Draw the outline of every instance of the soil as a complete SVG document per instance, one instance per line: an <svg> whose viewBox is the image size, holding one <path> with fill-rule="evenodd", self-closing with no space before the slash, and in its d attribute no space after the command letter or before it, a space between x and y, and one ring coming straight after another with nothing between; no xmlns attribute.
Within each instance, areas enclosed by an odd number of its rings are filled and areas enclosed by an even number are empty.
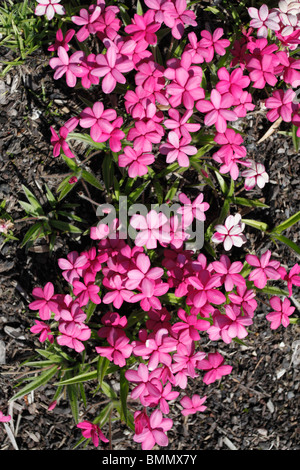
<svg viewBox="0 0 300 470"><path fill-rule="evenodd" d="M65 86L63 80L54 81L47 65L49 57L42 50L27 59L26 64L13 68L0 82L0 201L5 199L7 211L15 222L13 233L19 240L6 242L0 237L0 345L5 348L5 357L0 366L0 411L12 413L15 439L20 450L72 450L82 435L75 426L67 400L62 399L53 411L47 411L56 388L50 384L37 390L34 394L18 400L8 409L8 401L16 391L15 387L22 376L22 363L32 356L34 349L41 346L29 330L34 320L28 308L33 288L50 280L57 284L60 275L57 259L72 250L82 251L88 242L88 237L58 235L52 254L45 239L28 248L21 247L21 242L30 224L21 220L25 214L18 201L25 200L22 184L43 200L45 182L54 192L68 169L62 160L53 158L50 142L50 124L57 128L83 108L77 92ZM243 345L233 343L228 346L203 340L203 350L210 351L216 347L233 365L233 373L216 384L205 386L200 377L189 382L187 394L197 393L201 396L207 395L207 411L186 418L182 417L179 405L173 407L170 415L175 425L169 433L169 451L182 450L300 450L299 404L300 364L299 354L300 328L296 325L271 331L265 317L269 306L260 302L253 325ZM270 126L262 110L250 114L247 119L237 124L243 129L249 157L264 164L271 180L263 190L251 191L252 198L259 198L270 207L257 210L243 208L241 213L249 218L261 220L274 227L299 210L300 194L300 166L299 155L294 149L292 139L276 131L263 142L258 143ZM247 251L259 254L272 248L273 256L289 268L299 261L299 255L282 243L277 245L258 231L247 226ZM98 201L104 196L97 190L82 187L65 200L80 203L78 215L84 215L86 222L84 229L97 222L94 207L83 195ZM137 445L132 440L132 432L118 422L112 422L113 450L137 449ZM82 419L93 419L99 409L100 397L88 397L88 408L80 410ZM0 426L0 450L14 450L11 442ZM299 245L299 224L287 230L285 235ZM95 175L101 178L101 166L97 159L90 164ZM3 47L0 54L5 60L11 60L12 53ZM298 309L299 290L294 289L294 301ZM108 97L111 106L116 104L115 95ZM91 443L85 449L95 449ZM102 431L108 433L107 424Z"/></svg>

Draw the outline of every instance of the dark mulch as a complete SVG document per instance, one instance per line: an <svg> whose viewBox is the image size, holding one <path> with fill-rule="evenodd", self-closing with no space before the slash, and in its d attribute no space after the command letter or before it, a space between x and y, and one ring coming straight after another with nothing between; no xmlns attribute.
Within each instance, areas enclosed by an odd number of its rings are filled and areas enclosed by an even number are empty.
<svg viewBox="0 0 300 470"><path fill-rule="evenodd" d="M236 344L227 345L203 341L203 350L208 352L216 348L233 364L233 373L216 384L205 386L200 378L189 383L186 393L207 395L207 411L185 419L181 416L180 406L174 406L170 414L175 424L169 434L169 450L259 450L299 450L299 374L300 360L296 348L300 338L300 327L292 326L272 332L265 318L268 307L261 302L244 346ZM37 54L21 66L11 70L0 82L0 125L0 198L7 201L6 209L16 221L25 216L17 200L25 200L21 187L22 183L40 197L45 181L54 191L66 170L66 164L52 156L49 126L55 124L56 128L83 108L75 93L61 83L55 82L47 66L47 57ZM0 243L0 344L4 346L6 358L0 369L0 410L7 414L7 402L15 392L15 387L23 371L20 363L32 356L33 350L41 344L28 332L33 320L27 307L33 286L44 285L50 278L55 284L59 278L57 259L72 249L83 250L86 240L79 241L74 237L59 236L52 255L47 250L47 243L42 241L27 251L19 245L29 226L22 221L15 224L14 233L20 242ZM243 215L267 222L272 228L299 210L300 192L300 167L299 156L293 149L292 140L276 132L261 144L257 143L269 127L263 113L251 114L241 125L246 132L246 141L249 157L264 163L270 176L270 183L261 191L252 192L253 197L261 198L270 208L247 212L244 207ZM15 401L13 412L16 440L20 450L71 450L82 435L72 422L71 411L66 400L61 400L53 412L47 410L56 388L49 385L38 390L34 395ZM247 228L248 243L246 249L259 254L269 248L274 250L274 256L289 268L299 261L299 257L284 245L275 246L267 236L262 236L258 231ZM138 448L131 438L133 434L117 422L112 426L113 450ZM102 396L89 397L87 410L82 409L82 419L93 419L101 408ZM75 193L73 197L81 204L81 212L91 225L97 221L93 207ZM299 226L286 230L285 235L299 244ZM0 426L1 450L14 449ZM101 177L100 166L97 159L92 168ZM8 61L11 56L9 51L2 49L1 53ZM93 197L102 197L97 190ZM299 291L295 291L295 297L299 299ZM107 426L102 430L107 433Z"/></svg>

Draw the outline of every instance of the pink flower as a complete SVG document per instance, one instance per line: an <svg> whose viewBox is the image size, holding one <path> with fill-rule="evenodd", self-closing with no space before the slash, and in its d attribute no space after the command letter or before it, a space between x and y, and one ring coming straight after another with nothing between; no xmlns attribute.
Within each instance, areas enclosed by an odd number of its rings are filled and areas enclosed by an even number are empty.
<svg viewBox="0 0 300 470"><path fill-rule="evenodd" d="M201 412L205 411L207 407L202 404L206 401L206 397L205 395L202 399L198 394L194 394L191 399L187 396L185 396L180 400L180 404L185 408L180 412L185 416L189 416L188 415L197 413L197 411Z"/></svg>
<svg viewBox="0 0 300 470"><path fill-rule="evenodd" d="M220 280L223 285L224 283L225 290L228 292L232 291L234 286L244 286L246 282L244 277L240 273L243 268L242 262L237 261L232 263L227 255L221 255L220 261L215 261L210 264L213 269L213 271L221 275L221 279Z"/></svg>
<svg viewBox="0 0 300 470"><path fill-rule="evenodd" d="M226 316L229 321L229 324L223 328L222 335L221 335L224 342L228 344L232 341L233 337L234 338L244 339L248 334L248 330L244 327L251 325L253 322L251 317L244 315L238 305L232 305L228 304L223 308L225 308Z"/></svg>
<svg viewBox="0 0 300 470"><path fill-rule="evenodd" d="M62 274L65 279L68 283L73 284L74 279L79 279L82 274L83 269L85 269L88 265L88 260L86 255L79 255L77 251L72 251L67 255L67 259L62 258L58 259L58 263L59 267L63 270Z"/></svg>
<svg viewBox="0 0 300 470"><path fill-rule="evenodd" d="M169 289L169 284L161 282L155 282L155 280L145 277L141 282L139 288L141 292L131 296L129 302L133 303L140 301L140 306L144 311L148 311L151 309L161 310L162 306L160 301L158 298L166 293Z"/></svg>
<svg viewBox="0 0 300 470"><path fill-rule="evenodd" d="M166 128L174 130L177 134L179 138L182 136L189 140L190 136L190 132L196 132L200 129L201 125L196 123L189 123L188 121L193 114L193 110L188 110L181 116L177 109L171 108L168 112L170 119L165 119L163 124Z"/></svg>
<svg viewBox="0 0 300 470"><path fill-rule="evenodd" d="M299 264L295 264L290 270L288 273L284 267L280 266L277 271L280 273L282 279L287 282L288 292L289 290L289 296L293 295L292 294L292 287L293 285L300 286L300 266Z"/></svg>
<svg viewBox="0 0 300 470"><path fill-rule="evenodd" d="M51 125L50 129L52 135L51 136L51 143L53 146L53 156L57 158L60 154L61 149L65 155L69 158L75 158L75 156L72 152L66 140L69 133L73 131L77 126L78 122L79 122L77 118L71 118L61 127L59 131L59 136Z"/></svg>
<svg viewBox="0 0 300 470"><path fill-rule="evenodd" d="M275 75L274 67L277 65L277 61L276 57L270 54L264 54L259 58L253 57L248 61L247 66L249 73L250 78L253 83L252 87L259 89L263 89L266 83L273 87L277 83L277 79Z"/></svg>
<svg viewBox="0 0 300 470"><path fill-rule="evenodd" d="M192 56L187 52L182 55L180 68L177 63L174 70L171 66L165 72L165 77L172 81L166 86L166 93L170 95L169 102L173 108L178 107L181 103L187 111L194 108L194 101L205 98L205 93L201 85L202 72L199 67L200 73L191 75L191 67Z"/></svg>
<svg viewBox="0 0 300 470"><path fill-rule="evenodd" d="M180 336L180 340L187 344L189 342L196 341L200 341L200 336L199 331L205 331L209 328L210 324L207 320L198 319L197 315L187 314L184 309L180 308L177 313L182 322L177 322L172 325L172 333L179 334Z"/></svg>
<svg viewBox="0 0 300 470"><path fill-rule="evenodd" d="M213 158L216 159L216 156L221 157L226 165L229 165L231 161L235 158L235 155L240 158L244 158L247 153L246 147L242 145L243 139L241 135L233 129L227 128L224 133L217 132L213 140L221 146L219 150L213 155Z"/></svg>
<svg viewBox="0 0 300 470"><path fill-rule="evenodd" d="M166 242L170 241L170 236L163 231L163 225L167 223L168 219L162 212L158 213L158 212L154 210L150 210L146 217L138 214L133 215L130 220L130 225L135 229L139 231L135 239L135 246L145 246L149 249L153 249L157 247L157 241L161 240Z"/></svg>
<svg viewBox="0 0 300 470"><path fill-rule="evenodd" d="M125 279L118 274L114 275L109 278L105 277L103 280L103 285L108 289L110 289L110 292L106 293L103 299L103 304L108 304L112 303L115 308L118 309L121 307L124 301L129 302L134 292L129 291L126 287L125 283L126 283Z"/></svg>
<svg viewBox="0 0 300 470"><path fill-rule="evenodd" d="M163 13L163 9L162 8L164 3L169 2L169 0L145 0L145 4L152 10L154 10L155 14L155 21L160 22L158 23L163 23L164 19Z"/></svg>
<svg viewBox="0 0 300 470"><path fill-rule="evenodd" d="M135 268L128 270L127 275L129 280L126 282L126 286L131 290L137 288L145 278L155 280L159 279L163 276L164 272L163 268L155 267L151 268L151 264L150 259L145 253L139 253L136 258L135 263Z"/></svg>
<svg viewBox="0 0 300 470"><path fill-rule="evenodd" d="M243 89L248 87L250 83L250 77L243 75L243 71L240 67L235 69L230 73L228 71L225 67L221 67L217 73L219 80L216 84L216 89L222 94L227 93L231 93L235 99L234 104L239 104L239 99L243 91Z"/></svg>
<svg viewBox="0 0 300 470"><path fill-rule="evenodd" d="M165 85L164 71L164 67L160 65L154 61L150 59L146 59L137 64L137 72L135 75L135 82L137 86L141 86L144 90L150 93L161 90Z"/></svg>
<svg viewBox="0 0 300 470"><path fill-rule="evenodd" d="M190 10L187 10L187 5L186 0L175 0L175 2L166 2L162 5L161 9L163 13L164 22L171 30L173 37L179 40L183 36L185 23L191 26L197 26L196 17L194 12Z"/></svg>
<svg viewBox="0 0 300 470"><path fill-rule="evenodd" d="M151 119L144 121L142 120L136 121L134 127L130 128L127 136L127 140L133 141L133 145L134 149L138 152L145 153L152 151L152 144L158 144L161 140L161 136L158 132L154 121Z"/></svg>
<svg viewBox="0 0 300 470"><path fill-rule="evenodd" d="M159 149L159 150L163 155L167 155L166 160L167 163L173 163L176 159L180 167L189 167L190 163L188 156L190 155L194 155L197 153L197 149L195 146L189 145L191 141L191 138L187 139L184 136L180 139L175 131L171 131L168 135L167 143L162 144Z"/></svg>
<svg viewBox="0 0 300 470"><path fill-rule="evenodd" d="M251 281L253 281L255 286L260 289L264 288L267 283L267 279L272 279L277 280L281 277L279 272L277 271L280 265L280 261L270 260L271 256L271 251L267 250L262 254L260 260L257 256L249 254L245 256L246 262L251 266L256 268L250 272L248 279Z"/></svg>
<svg viewBox="0 0 300 470"><path fill-rule="evenodd" d="M272 122L276 121L280 117L286 122L291 122L292 118L293 106L293 101L297 94L291 89L285 90L287 91L281 90L275 90L272 95L272 96L266 99L265 104L266 108L272 109L266 115L268 119Z"/></svg>
<svg viewBox="0 0 300 470"><path fill-rule="evenodd" d="M295 310L295 307L292 307L289 299L285 298L282 302L279 297L275 296L270 298L270 305L275 310L266 315L267 320L271 322L270 327L272 329L277 329L281 325L286 327L290 324L289 316L292 315Z"/></svg>
<svg viewBox="0 0 300 470"><path fill-rule="evenodd" d="M155 398L160 397L160 391L155 385L153 379L160 376L160 370L156 369L149 373L149 371L145 363L140 363L137 370L128 370L125 372L125 376L128 381L138 384L131 392L131 398L135 399L139 398L143 405L143 399L145 395L149 395Z"/></svg>
<svg viewBox="0 0 300 470"><path fill-rule="evenodd" d="M257 302L254 298L256 295L253 289L248 290L246 285L238 285L236 289L237 293L236 294L233 292L229 293L228 297L230 301L234 304L236 304L240 305L243 310L248 317L253 317L254 312L257 307Z"/></svg>
<svg viewBox="0 0 300 470"><path fill-rule="evenodd" d="M222 378L222 376L230 374L232 370L232 366L224 364L225 358L218 352L213 353L209 353L206 360L204 359L198 362L197 366L199 369L207 371L203 378L203 382L208 385Z"/></svg>
<svg viewBox="0 0 300 470"><path fill-rule="evenodd" d="M194 217L202 222L206 220L205 212L209 209L210 205L206 202L203 202L204 196L202 192L195 198L193 202L183 193L179 193L179 201L184 205L178 209L177 213L182 215L183 221L183 226L186 227L190 226L192 224Z"/></svg>
<svg viewBox="0 0 300 470"><path fill-rule="evenodd" d="M108 340L110 346L96 347L96 351L100 356L105 357L110 361L114 362L114 364L118 365L123 368L126 364L126 359L130 357L132 352L133 346L128 342L131 340L124 335L119 336L118 334L113 337L109 337Z"/></svg>
<svg viewBox="0 0 300 470"><path fill-rule="evenodd" d="M104 28L102 26L99 22L99 18L101 14L101 8L98 6L96 6L91 14L85 9L81 9L78 16L72 16L71 18L72 22L82 27L80 29L76 34L76 36L79 42L83 42L92 34L96 34L97 30L98 31Z"/></svg>
<svg viewBox="0 0 300 470"><path fill-rule="evenodd" d="M211 92L210 100L199 100L196 104L196 108L201 112L205 114L204 123L205 125L210 126L215 124L216 130L221 133L225 132L227 128L227 121L236 121L238 117L235 112L228 109L234 104L234 99L231 93L225 93L221 95L215 88Z"/></svg>
<svg viewBox="0 0 300 470"><path fill-rule="evenodd" d="M162 412L157 409L150 416L148 425L146 425L140 433L137 433L132 437L135 442L141 443L142 450L151 450L156 443L160 446L168 446L168 438L165 433L172 428L173 424L172 420L168 418L163 418Z"/></svg>
<svg viewBox="0 0 300 470"><path fill-rule="evenodd" d="M59 4L60 0L38 0L36 1L40 4L35 7L35 13L37 16L41 16L45 14L47 18L49 21L53 18L55 14L63 15L65 14L65 10L63 6Z"/></svg>
<svg viewBox="0 0 300 470"><path fill-rule="evenodd" d="M79 304L81 306L87 305L90 300L97 305L101 303L101 299L98 294L101 287L95 284L95 276L91 273L87 272L84 276L84 282L75 279L73 282L73 291L74 295L78 298Z"/></svg>
<svg viewBox="0 0 300 470"><path fill-rule="evenodd" d="M219 276L215 275L211 275L208 270L204 269L199 272L197 276L190 276L188 279L188 283L193 286L196 290L196 292L192 299L193 304L196 308L200 308L204 306L207 302L217 305L223 304L226 300L225 295L216 288L220 285L219 282Z"/></svg>
<svg viewBox="0 0 300 470"><path fill-rule="evenodd" d="M77 312L75 311L74 319L67 321L60 321L59 328L61 334L57 338L57 343L62 346L66 346L74 350L79 353L85 349L83 342L88 340L91 335L91 331L89 327L80 321L75 321Z"/></svg>
<svg viewBox="0 0 300 470"><path fill-rule="evenodd" d="M207 55L206 49L201 47L196 35L194 32L192 32L188 34L188 38L189 42L185 48L184 51L188 52L192 57L192 63L195 64L199 64L204 62L205 58Z"/></svg>
<svg viewBox="0 0 300 470"><path fill-rule="evenodd" d="M28 305L31 310L39 310L39 315L42 320L49 320L51 317L51 312L56 313L58 312L58 306L54 292L54 287L52 283L48 282L43 288L39 287L35 287L32 292L33 297L37 300L35 300Z"/></svg>
<svg viewBox="0 0 300 470"><path fill-rule="evenodd" d="M45 323L37 320L35 320L35 325L30 328L30 331L34 334L40 334L39 339L40 342L42 343L46 341L48 339L50 343L54 343L54 338L52 334L51 335L51 330L49 326Z"/></svg>
<svg viewBox="0 0 300 470"><path fill-rule="evenodd" d="M201 31L201 35L202 39L198 43L200 47L206 50L206 54L205 61L208 63L212 61L215 52L222 56L226 54L226 48L230 45L230 41L226 39L220 39L223 35L224 31L222 28L217 28L212 34L206 30Z"/></svg>
<svg viewBox="0 0 300 470"><path fill-rule="evenodd" d="M111 122L117 118L117 112L113 109L104 109L104 106L102 102L95 102L92 108L87 107L82 111L80 115L80 119L79 123L81 127L86 128L90 128L90 135L92 139L96 142L102 142L108 139L110 134L114 128Z"/></svg>
<svg viewBox="0 0 300 470"><path fill-rule="evenodd" d="M268 29L275 31L280 31L279 19L278 15L276 11L272 12L273 11L269 12L268 6L264 3L259 9L252 7L248 8L248 13L252 19L249 26L259 30L257 32L257 37L263 37L267 38L268 33Z"/></svg>
<svg viewBox="0 0 300 470"><path fill-rule="evenodd" d="M128 177L133 178L140 176L140 177L145 175L149 172L147 166L152 164L155 159L154 155L149 153L143 153L141 149L137 151L131 147L127 146L123 148L123 153L118 156L118 163L120 167L124 167L128 166Z"/></svg>
<svg viewBox="0 0 300 470"><path fill-rule="evenodd" d="M91 70L91 75L94 75L98 77L104 77L101 84L103 92L106 94L110 94L115 88L117 83L126 84L126 79L123 74L132 70L133 64L131 60L125 60L121 57L118 57L116 45L111 45L107 50L106 54L98 54L96 57L97 66L92 72Z"/></svg>
<svg viewBox="0 0 300 470"><path fill-rule="evenodd" d="M155 16L155 11L148 9L144 15L135 14L131 24L125 26L125 32L130 35L134 41L138 41L145 40L148 44L155 45L157 42L157 37L155 33L161 27L160 23L156 23L154 18Z"/></svg>
<svg viewBox="0 0 300 470"><path fill-rule="evenodd" d="M69 87L75 87L76 83L78 77L83 77L86 73L86 68L84 65L85 55L83 51L76 51L69 57L67 52L65 48L60 45L57 50L58 57L54 57L50 59L49 64L52 69L54 69L54 79L60 79L66 73L66 82Z"/></svg>
<svg viewBox="0 0 300 470"><path fill-rule="evenodd" d="M5 416L1 410L0 413L0 422L5 423L9 422L11 420L11 416L9 415Z"/></svg>
<svg viewBox="0 0 300 470"><path fill-rule="evenodd" d="M77 424L78 428L82 429L82 434L86 439L91 438L93 443L95 447L98 447L99 443L99 438L103 443L108 443L109 441L103 434L101 430L97 424L94 424L88 421L84 421Z"/></svg>
<svg viewBox="0 0 300 470"><path fill-rule="evenodd" d="M66 51L69 51L69 44L68 44L71 40L75 33L75 29L71 29L67 31L65 37L64 37L61 29L59 29L56 34L55 44L48 46L48 51L49 51L53 52L57 50L59 46L60 46L64 47Z"/></svg>
<svg viewBox="0 0 300 470"><path fill-rule="evenodd" d="M238 213L234 216L231 215L226 218L224 226L219 224L215 226L216 233L213 234L211 240L216 243L223 243L224 249L228 252L233 246L240 247L247 241L245 235L242 233L245 227L245 224L241 222L241 215Z"/></svg>
<svg viewBox="0 0 300 470"><path fill-rule="evenodd" d="M256 185L260 188L263 188L268 181L269 181L269 177L265 170L265 168L263 164L259 163L257 163L251 160L251 167L247 169L242 171L241 176L245 177L245 181L244 186L247 191L252 190Z"/></svg>

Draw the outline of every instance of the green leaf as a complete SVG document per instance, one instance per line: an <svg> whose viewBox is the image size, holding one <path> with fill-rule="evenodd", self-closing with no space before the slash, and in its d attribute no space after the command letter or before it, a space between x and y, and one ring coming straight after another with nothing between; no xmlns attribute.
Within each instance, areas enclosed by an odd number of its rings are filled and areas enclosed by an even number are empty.
<svg viewBox="0 0 300 470"><path fill-rule="evenodd" d="M256 199L249 199L241 197L233 197L235 196L231 197L231 202L235 204L250 207L257 207L268 208L269 206Z"/></svg>
<svg viewBox="0 0 300 470"><path fill-rule="evenodd" d="M50 381L50 380L56 373L59 367L58 365L52 365L54 366L49 369L48 369L43 372L37 377L28 384L13 396L9 401L14 401L21 397L25 395L27 395L32 391L37 389L43 385Z"/></svg>
<svg viewBox="0 0 300 470"><path fill-rule="evenodd" d="M300 247L294 242L286 237L282 235L279 235L275 233L273 233L271 237L272 238L277 238L275 239L283 243L300 255Z"/></svg>
<svg viewBox="0 0 300 470"><path fill-rule="evenodd" d="M107 153L104 158L102 166L103 178L107 191L111 191L110 190L113 183L114 171L114 167L113 160L110 154L108 153Z"/></svg>
<svg viewBox="0 0 300 470"><path fill-rule="evenodd" d="M76 133L70 132L66 140L68 141L72 139L88 144L91 147L98 149L106 149L106 144L102 142L95 142L88 134ZM72 160L74 159L69 159Z"/></svg>
<svg viewBox="0 0 300 470"><path fill-rule="evenodd" d="M117 395L113 388L110 385L103 381L101 387L101 388L103 392L108 398L113 399L117 399Z"/></svg>
<svg viewBox="0 0 300 470"><path fill-rule="evenodd" d="M105 377L105 374L109 366L110 362L107 358L99 356L99 358L97 362L97 378L100 385L101 386L102 386L104 377Z"/></svg>
<svg viewBox="0 0 300 470"><path fill-rule="evenodd" d="M98 189L102 191L104 190L104 187L92 173L85 170L82 170L81 173L81 177L87 182Z"/></svg>
<svg viewBox="0 0 300 470"><path fill-rule="evenodd" d="M27 188L23 185L22 184L22 188L24 192L26 197L33 208L39 215L44 215L43 209L41 205L36 198L32 192Z"/></svg>
<svg viewBox="0 0 300 470"><path fill-rule="evenodd" d="M121 419L123 419L126 423L127 419L127 400L129 388L129 385L127 379L126 379L124 370L122 369L120 372L120 392L121 410L122 414Z"/></svg>
<svg viewBox="0 0 300 470"><path fill-rule="evenodd" d="M282 223L276 227L271 230L271 233L278 234L300 221L300 211L297 212L297 213L290 217Z"/></svg>
<svg viewBox="0 0 300 470"><path fill-rule="evenodd" d="M297 135L298 127L297 127L294 125L292 125L292 137L295 150L297 153L299 150L300 143L300 139Z"/></svg>
<svg viewBox="0 0 300 470"><path fill-rule="evenodd" d="M42 233L43 235L44 233L44 231L43 222L38 222L31 227L29 229L26 233L21 244L21 247L24 247L29 241L33 241L40 237Z"/></svg>
<svg viewBox="0 0 300 470"><path fill-rule="evenodd" d="M75 226L67 222L60 221L56 220L50 220L49 222L51 226L55 228L64 232L73 233L82 233L82 230Z"/></svg>
<svg viewBox="0 0 300 470"><path fill-rule="evenodd" d="M250 219L242 219L242 222L252 227L262 231L265 232L268 230L268 226L267 224L263 222Z"/></svg>
<svg viewBox="0 0 300 470"><path fill-rule="evenodd" d="M70 404L71 410L74 420L76 424L79 422L79 410L78 395L77 388L73 385L68 385L67 387L67 391L68 399Z"/></svg>
<svg viewBox="0 0 300 470"><path fill-rule="evenodd" d="M263 293L271 295L285 296L289 296L289 295L288 291L275 287L271 286L267 286L262 289L255 288L257 291Z"/></svg>

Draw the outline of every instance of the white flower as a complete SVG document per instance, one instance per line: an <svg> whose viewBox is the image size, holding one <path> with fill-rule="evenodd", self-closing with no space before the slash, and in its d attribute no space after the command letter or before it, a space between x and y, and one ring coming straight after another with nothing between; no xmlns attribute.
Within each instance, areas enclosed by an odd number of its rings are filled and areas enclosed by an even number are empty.
<svg viewBox="0 0 300 470"><path fill-rule="evenodd" d="M211 240L216 243L223 243L224 248L227 252L231 249L233 245L237 247L241 247L247 240L244 234L242 233L245 227L245 224L241 222L241 216L238 212L235 216L231 215L226 218L224 226L219 224L214 227L216 231L212 236Z"/></svg>
<svg viewBox="0 0 300 470"><path fill-rule="evenodd" d="M277 8L273 10L277 11L281 24L282 28L281 33L282 36L287 36L293 33L295 29L300 28L300 4L299 0L280 0Z"/></svg>
<svg viewBox="0 0 300 470"><path fill-rule="evenodd" d="M245 177L245 181L244 186L246 190L250 190L254 188L256 185L260 188L262 189L269 180L269 177L265 170L265 168L263 164L254 162L255 161L251 161L251 167L246 169L247 170L242 171L241 176Z"/></svg>
<svg viewBox="0 0 300 470"><path fill-rule="evenodd" d="M264 4L258 9L253 7L248 8L249 15L252 19L250 22L250 26L258 29L257 33L257 37L263 38L261 37L267 38L268 33L268 29L275 31L279 31L280 30L278 13L274 11L269 12L268 6Z"/></svg>
<svg viewBox="0 0 300 470"><path fill-rule="evenodd" d="M65 14L65 10L63 6L59 4L60 0L38 0L36 1L40 4L35 7L35 13L37 16L41 16L45 14L47 18L49 21L53 18L56 13L60 15L64 15Z"/></svg>

